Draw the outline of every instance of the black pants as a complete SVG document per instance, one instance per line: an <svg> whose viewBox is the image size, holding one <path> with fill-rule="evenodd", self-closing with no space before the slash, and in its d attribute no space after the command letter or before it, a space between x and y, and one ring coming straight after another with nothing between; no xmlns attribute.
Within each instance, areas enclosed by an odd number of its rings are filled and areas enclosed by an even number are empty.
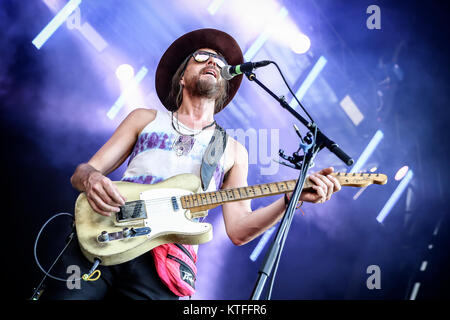
<svg viewBox="0 0 450 320"><path fill-rule="evenodd" d="M67 283L49 278L47 278L44 290L39 300L100 300L107 299L126 298L136 300L162 300L179 299L161 281L155 268L152 255L148 252L128 262L112 266L99 266L98 268L101 272L100 278L95 281L87 281L81 280L77 283L73 282L70 290ZM60 260L50 274L57 275L62 278L74 275L73 271L66 273L70 265L75 266L80 268L82 275L90 270L92 263L87 260L83 255L79 247L78 241L75 237ZM71 279L75 280L75 276Z"/></svg>

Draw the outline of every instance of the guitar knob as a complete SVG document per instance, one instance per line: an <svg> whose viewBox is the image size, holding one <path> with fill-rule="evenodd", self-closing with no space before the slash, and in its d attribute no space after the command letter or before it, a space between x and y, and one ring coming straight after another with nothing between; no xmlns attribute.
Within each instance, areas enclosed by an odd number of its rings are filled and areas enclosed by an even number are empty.
<svg viewBox="0 0 450 320"><path fill-rule="evenodd" d="M100 234L100 239L103 241L107 241L109 240L109 236L107 231L102 231L101 236Z"/></svg>
<svg viewBox="0 0 450 320"><path fill-rule="evenodd" d="M123 236L125 237L129 237L131 233L129 227L128 229L127 227L123 229Z"/></svg>

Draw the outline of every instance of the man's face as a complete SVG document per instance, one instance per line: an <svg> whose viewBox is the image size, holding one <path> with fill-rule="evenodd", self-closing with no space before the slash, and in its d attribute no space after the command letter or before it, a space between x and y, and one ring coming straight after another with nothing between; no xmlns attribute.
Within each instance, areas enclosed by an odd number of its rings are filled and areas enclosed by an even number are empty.
<svg viewBox="0 0 450 320"><path fill-rule="evenodd" d="M194 96L205 97L211 99L217 99L225 90L225 81L221 76L219 67L214 58L210 56L205 62L197 62L192 56L187 65L183 75L180 81L183 86ZM203 48L196 51L204 51L218 54L213 49Z"/></svg>

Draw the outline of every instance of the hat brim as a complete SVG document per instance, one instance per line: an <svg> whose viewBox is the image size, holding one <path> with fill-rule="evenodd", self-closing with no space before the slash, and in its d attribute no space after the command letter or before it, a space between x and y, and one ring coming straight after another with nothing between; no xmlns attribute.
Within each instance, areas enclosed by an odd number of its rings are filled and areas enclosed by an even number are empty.
<svg viewBox="0 0 450 320"><path fill-rule="evenodd" d="M201 48L208 48L216 51L223 55L229 65L237 65L243 63L243 54L236 40L228 34L222 31L209 28L192 31L180 37L174 41L164 53L156 69L155 82L155 86L158 97L164 106L169 110L174 111L175 106L175 102L168 99L169 93L171 89L171 83L173 76L183 61L192 53ZM229 90L228 97L224 104L223 108L232 100L240 86L243 77L242 73L229 81Z"/></svg>

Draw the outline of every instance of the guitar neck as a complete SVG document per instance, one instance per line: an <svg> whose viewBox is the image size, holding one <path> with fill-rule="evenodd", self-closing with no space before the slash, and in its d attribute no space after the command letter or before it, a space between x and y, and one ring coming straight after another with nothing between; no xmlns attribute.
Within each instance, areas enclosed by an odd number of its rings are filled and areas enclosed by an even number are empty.
<svg viewBox="0 0 450 320"><path fill-rule="evenodd" d="M260 184L251 186L229 189L220 190L211 192L193 194L180 197L181 204L184 209L188 209L192 212L207 210L228 202L245 200L281 194L292 192L298 180L288 180L288 181ZM333 176L336 177L342 186L352 186L359 187L366 186L372 183L384 184L386 180L386 176L381 174L353 173L332 173ZM313 184L307 177L303 189L311 188Z"/></svg>

